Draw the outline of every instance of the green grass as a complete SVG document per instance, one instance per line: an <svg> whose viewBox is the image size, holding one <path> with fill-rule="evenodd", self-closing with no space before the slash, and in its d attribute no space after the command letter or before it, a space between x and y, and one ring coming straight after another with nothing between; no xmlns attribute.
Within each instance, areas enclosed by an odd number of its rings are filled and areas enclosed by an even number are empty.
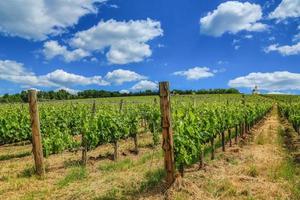
<svg viewBox="0 0 300 200"><path fill-rule="evenodd" d="M261 133L257 136L256 140L256 144L260 145L264 145L266 142L266 140L263 134Z"/></svg>
<svg viewBox="0 0 300 200"><path fill-rule="evenodd" d="M146 172L143 179L138 185L134 186L136 184L128 185L124 186L114 187L103 195L94 199L95 200L114 200L119 199L117 200L127 199L131 199L136 196L143 192L148 191L154 188L160 184L164 178L166 174L164 169L159 168L154 170L148 171Z"/></svg>
<svg viewBox="0 0 300 200"><path fill-rule="evenodd" d="M255 165L253 164L252 163L249 167L248 172L247 170L247 175L253 177L257 177L259 175L258 172L258 171Z"/></svg>
<svg viewBox="0 0 300 200"><path fill-rule="evenodd" d="M155 152L144 154L146 155L141 156L140 160L134 161L129 158L124 159L120 161L114 162L104 163L99 166L99 170L106 172L117 171L122 171L127 170L133 167L139 166L145 164L148 160L155 159L159 159L161 156L162 158L162 151L155 151Z"/></svg>
<svg viewBox="0 0 300 200"><path fill-rule="evenodd" d="M129 169L132 167L133 167L134 164L132 160L128 158L125 159L120 161L107 163L103 164L100 165L99 168L101 171L109 172L114 171L121 171Z"/></svg>
<svg viewBox="0 0 300 200"><path fill-rule="evenodd" d="M32 166L29 165L27 166L26 167L19 175L18 173L18 177L23 178L27 178L32 177L35 173L35 168Z"/></svg>
<svg viewBox="0 0 300 200"><path fill-rule="evenodd" d="M300 198L300 165L294 162L294 160L290 155L290 149L285 149L286 159L285 159L280 163L276 166L273 167L269 170L268 175L272 180L276 181L282 179L288 182L291 193L290 199L293 200L299 200ZM278 130L278 137L277 141L279 145L283 146L285 142L284 141L285 134L287 134L284 129L280 128Z"/></svg>
<svg viewBox="0 0 300 200"><path fill-rule="evenodd" d="M79 166L77 167L71 168L69 172L63 179L58 182L58 187L62 188L69 185L71 183L87 178L88 174L86 168L84 167Z"/></svg>
<svg viewBox="0 0 300 200"><path fill-rule="evenodd" d="M160 169L161 168L152 171L148 171L145 175L145 179L142 183L139 190L141 192L152 189L153 188L159 184L166 175L166 173L164 169Z"/></svg>
<svg viewBox="0 0 300 200"><path fill-rule="evenodd" d="M25 157L31 155L31 152L20 152L22 153L12 154L4 155L0 155L0 161L8 160L16 158L20 158Z"/></svg>
<svg viewBox="0 0 300 200"><path fill-rule="evenodd" d="M227 179L217 180L213 180L209 179L208 181L207 179L207 183L204 187L205 191L206 190L210 193L215 197L230 197L235 196L237 195L237 191L234 185Z"/></svg>

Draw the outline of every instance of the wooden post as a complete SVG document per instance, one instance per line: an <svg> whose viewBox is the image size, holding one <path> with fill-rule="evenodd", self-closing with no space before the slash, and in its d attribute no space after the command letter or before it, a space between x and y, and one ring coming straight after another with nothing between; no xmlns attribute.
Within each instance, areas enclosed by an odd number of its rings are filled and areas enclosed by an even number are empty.
<svg viewBox="0 0 300 200"><path fill-rule="evenodd" d="M246 118L245 116L243 124L242 127L243 125L242 132L242 136L244 139L244 135L247 133L246 126ZM245 97L244 93L242 96L242 103L245 109L246 104Z"/></svg>
<svg viewBox="0 0 300 200"><path fill-rule="evenodd" d="M211 160L214 160L215 156L215 148L214 141L214 137L212 137L211 142Z"/></svg>
<svg viewBox="0 0 300 200"><path fill-rule="evenodd" d="M170 185L175 181L175 168L173 138L173 133L171 119L171 104L170 99L169 82L160 82L159 85L160 102L161 116L162 133L163 141L162 147L164 152L164 161L165 169L167 173L166 180L167 184Z"/></svg>
<svg viewBox="0 0 300 200"><path fill-rule="evenodd" d="M83 132L82 134L82 165L85 166L87 165L87 143L85 138L85 134Z"/></svg>
<svg viewBox="0 0 300 200"><path fill-rule="evenodd" d="M87 165L88 159L88 154L87 156L88 149L87 142L85 136L86 133L82 133L81 135L82 135L81 143L82 149L82 165L85 166ZM92 118L94 118L96 113L96 102L94 99L92 106L91 112L92 114Z"/></svg>
<svg viewBox="0 0 300 200"><path fill-rule="evenodd" d="M236 125L235 128L235 144L238 144L238 125Z"/></svg>
<svg viewBox="0 0 300 200"><path fill-rule="evenodd" d="M231 128L228 129L229 142L229 146L232 147L231 133Z"/></svg>
<svg viewBox="0 0 300 200"><path fill-rule="evenodd" d="M117 161L119 158L119 154L118 149L119 145L117 140L113 142L114 148L114 161ZM123 110L124 101L122 98L120 101L119 109L119 113L121 114Z"/></svg>
<svg viewBox="0 0 300 200"><path fill-rule="evenodd" d="M204 148L205 147L201 148L199 158L199 169L202 169L204 166Z"/></svg>
<svg viewBox="0 0 300 200"><path fill-rule="evenodd" d="M96 113L96 102L94 99L92 107L92 116L94 119L94 117Z"/></svg>
<svg viewBox="0 0 300 200"><path fill-rule="evenodd" d="M124 101L125 100L121 99L119 108L120 114L122 112L123 108Z"/></svg>
<svg viewBox="0 0 300 200"><path fill-rule="evenodd" d="M37 102L37 91L35 90L29 90L28 96L29 106L30 115L31 121L32 135L33 155L34 153L35 167L36 173L40 176L44 176L45 174L45 170L43 157L42 140L40 131L40 127L39 114Z"/></svg>
<svg viewBox="0 0 300 200"><path fill-rule="evenodd" d="M223 130L221 134L222 150L224 153L225 150L225 133Z"/></svg>

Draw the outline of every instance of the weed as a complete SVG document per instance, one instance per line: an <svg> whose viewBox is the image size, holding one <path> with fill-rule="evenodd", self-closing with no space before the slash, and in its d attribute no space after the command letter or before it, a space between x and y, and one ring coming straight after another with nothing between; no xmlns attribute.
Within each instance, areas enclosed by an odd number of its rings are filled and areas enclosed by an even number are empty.
<svg viewBox="0 0 300 200"><path fill-rule="evenodd" d="M32 177L35 173L35 168L32 166L27 166L19 175L18 173L18 177L27 178Z"/></svg>
<svg viewBox="0 0 300 200"><path fill-rule="evenodd" d="M258 171L255 165L253 164L251 164L247 172L247 176L248 175L252 177L257 177L258 175Z"/></svg>
<svg viewBox="0 0 300 200"><path fill-rule="evenodd" d="M20 152L22 153L15 154L5 155L1 155L0 157L0 161L8 160L16 158L20 158L25 157L31 155L31 152Z"/></svg>
<svg viewBox="0 0 300 200"><path fill-rule="evenodd" d="M125 159L117 162L112 162L100 165L99 168L102 171L108 172L118 170L120 171L129 169L129 168L133 167L133 163L134 164L132 160L128 158Z"/></svg>
<svg viewBox="0 0 300 200"><path fill-rule="evenodd" d="M166 173L164 169L159 168L159 169L154 170L152 171L148 171L145 175L145 179L142 183L140 188L140 192L145 191L149 189L151 189L158 185L166 175Z"/></svg>
<svg viewBox="0 0 300 200"><path fill-rule="evenodd" d="M69 185L70 183L75 182L79 180L82 180L86 178L88 174L87 175L87 171L86 168L82 167L76 167L72 168L68 174L63 178L65 179L63 179L58 182L58 186L61 188Z"/></svg>
<svg viewBox="0 0 300 200"><path fill-rule="evenodd" d="M266 142L264 135L261 133L257 136L256 140L256 144L260 145L264 145Z"/></svg>

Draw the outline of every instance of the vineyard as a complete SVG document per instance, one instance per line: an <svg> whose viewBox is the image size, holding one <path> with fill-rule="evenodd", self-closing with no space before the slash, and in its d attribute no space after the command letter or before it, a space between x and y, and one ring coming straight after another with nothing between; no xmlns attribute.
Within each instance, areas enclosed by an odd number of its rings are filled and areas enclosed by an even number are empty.
<svg viewBox="0 0 300 200"><path fill-rule="evenodd" d="M112 153L112 160L109 166L113 168L124 162L124 150L123 145L129 145L131 155L125 159L126 164L135 166L137 157L147 158L149 152L157 152L152 154L158 161L159 168L163 168L161 161L164 162L165 170L159 173L162 177L166 176L166 183L172 184L178 175L184 177L186 172L192 167L197 165L199 169L203 169L206 161L215 159L219 146L224 153L227 147L231 147L237 144L240 140L244 140L254 127L264 119L277 103L281 115L287 118L292 124L296 131L300 131L300 101L284 96L267 97L258 95L181 95L170 96L168 92L159 96L97 99L48 102L40 102L38 106L41 140L43 155L46 162L46 174L42 175L49 178L47 174L51 166L47 161L59 155L72 155L72 159L79 163L84 168L88 169L94 165L95 153L101 149L105 149ZM30 146L32 135L31 117L27 104L2 104L0 108L0 149L22 146ZM161 157L160 149L162 144L165 159ZM3 174L1 181L5 181L7 175ZM10 160L2 155L1 160ZM17 159L24 159L28 154ZM63 162L69 161L63 158ZM103 162L101 158L99 163ZM29 170L25 168L20 170Z"/></svg>

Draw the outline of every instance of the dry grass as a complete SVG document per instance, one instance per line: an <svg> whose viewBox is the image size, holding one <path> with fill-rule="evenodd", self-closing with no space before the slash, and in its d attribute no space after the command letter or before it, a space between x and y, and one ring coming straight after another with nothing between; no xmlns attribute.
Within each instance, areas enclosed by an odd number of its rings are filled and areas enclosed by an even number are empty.
<svg viewBox="0 0 300 200"><path fill-rule="evenodd" d="M106 145L89 152L90 159L86 169L79 165L80 153L66 153L50 156L47 160L47 171L45 179L40 179L33 174L33 161L32 156L28 156L26 152L31 151L30 146L12 147L0 147L0 170L0 199L84 199L107 200L117 199L182 200L207 199L238 200L262 199L266 200L281 199L300 199L300 167L295 164L282 147L283 143L282 134L283 126L279 119L275 108L265 120L252 129L252 133L235 145L226 148L226 152L222 153L219 148L216 153L216 159L212 161L206 155L204 169L199 171L197 165L188 169L184 179L179 178L171 188L166 190L163 179L165 175L162 169L163 163L161 147L151 148L152 139L151 135L142 136L139 141L140 155L135 155L129 150L133 149L133 141L129 140L120 142L121 159L115 162L110 159L114 148L110 145ZM5 154L12 155L5 158Z"/></svg>
<svg viewBox="0 0 300 200"><path fill-rule="evenodd" d="M132 140L120 141L120 160L116 162L110 160L110 156L113 152L113 147L110 145L104 145L88 153L90 158L86 169L81 167L79 163L81 156L80 152L75 153L65 152L61 154L49 156L46 160L46 175L44 179L35 176L33 168L33 158L27 154L23 156L8 156L4 159L0 160L0 199L98 199L104 199L105 196L117 199L131 199L141 193L150 193L153 188L162 181L163 174L159 173L163 165L162 153L159 146L154 148L150 147L152 143L152 136L149 134L141 135L139 140L140 154L136 155L130 152L134 146ZM6 155L18 155L31 150L31 145L13 146L0 147L0 157Z"/></svg>
<svg viewBox="0 0 300 200"><path fill-rule="evenodd" d="M204 170L199 171L191 170L186 175L184 180L192 183L194 189L200 196L192 194L191 192L186 192L186 189L174 190L171 199L220 199L224 200L241 199L262 199L266 200L281 199L290 199L295 196L290 188L293 185L285 179L281 178L275 180L270 178L270 171L272 168L276 175L285 161L286 155L282 147L278 142L278 127L282 126L277 115L277 111L275 108L270 115L261 123L252 129L251 135L247 135L246 139L242 141L240 139L240 144L227 149L225 153L218 151L215 161L207 161ZM284 168L285 173L289 174ZM280 167L274 169L274 166Z"/></svg>

